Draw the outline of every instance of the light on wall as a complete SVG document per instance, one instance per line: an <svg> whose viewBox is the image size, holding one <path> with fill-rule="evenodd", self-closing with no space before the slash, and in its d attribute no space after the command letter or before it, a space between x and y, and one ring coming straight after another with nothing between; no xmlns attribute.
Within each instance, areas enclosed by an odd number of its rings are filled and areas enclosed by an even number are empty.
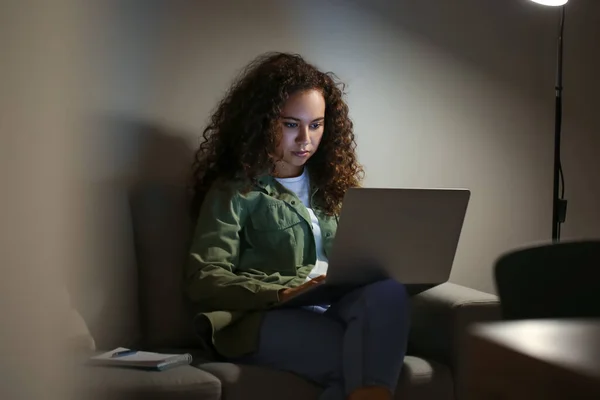
<svg viewBox="0 0 600 400"><path fill-rule="evenodd" d="M568 1L569 0L530 0L532 1L543 5L552 6L561 6L565 5Z"/></svg>
<svg viewBox="0 0 600 400"><path fill-rule="evenodd" d="M566 220L567 202L564 197L565 191L564 177L562 168L560 147L561 143L562 107L562 95L563 87L562 83L563 67L563 37L565 17L565 5L569 0L530 0L534 2L549 6L561 6L559 30L557 42L557 64L555 90L555 129L554 152L553 183L552 231L552 240L556 242L560 241L561 225Z"/></svg>

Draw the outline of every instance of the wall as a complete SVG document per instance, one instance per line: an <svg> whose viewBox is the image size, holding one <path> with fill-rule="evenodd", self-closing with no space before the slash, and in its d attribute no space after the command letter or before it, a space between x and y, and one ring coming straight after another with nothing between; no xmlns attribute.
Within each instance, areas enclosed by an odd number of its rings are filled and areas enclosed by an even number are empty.
<svg viewBox="0 0 600 400"><path fill-rule="evenodd" d="M600 162L598 158L600 151L600 119L598 115L599 106L600 80L597 74L600 69L600 54L598 40L600 33L600 3L591 0L569 3L568 25L565 34L566 45L565 54L565 78L564 133L563 162L567 180L566 190L569 201L568 222L564 229L566 237L600 237Z"/></svg>
<svg viewBox="0 0 600 400"><path fill-rule="evenodd" d="M226 2L219 4L180 2L166 13L159 71L160 81L148 116L191 133L187 138L194 147L210 111L240 67L257 54L268 50L297 51L324 69L333 71L348 84L348 100L356 127L360 158L367 170L366 186L409 186L466 187L472 189L472 197L451 280L486 291L494 291L491 268L498 255L514 247L549 239L551 231L551 215L555 45L558 11L521 0L499 2L471 0L448 2L429 0L411 2L330 0L297 2ZM600 122L595 116L599 84L593 73L600 65L593 38L599 34L598 4L590 0L570 3L566 32L564 158L569 204L568 222L563 229L563 238L600 236L600 184L597 173L600 163L596 158Z"/></svg>
<svg viewBox="0 0 600 400"><path fill-rule="evenodd" d="M78 218L79 246L85 257L71 270L69 287L73 301L85 319L98 347L104 349L114 348L119 346L136 347L141 337L137 286L138 280L131 221L129 191L149 162L144 159L148 145L153 142L155 127L144 116L155 90L155 67L158 58L157 49L161 32L155 29L166 2L153 0L130 0L126 1L112 1L86 6L86 50L82 69L87 74L79 89L86 93L88 111L85 127L74 140L79 166L76 170L76 182L82 195L78 200L79 213ZM151 160L152 170L167 170L157 156Z"/></svg>
<svg viewBox="0 0 600 400"><path fill-rule="evenodd" d="M77 56L85 53L86 30L82 23L89 8L79 2L64 0L46 4L35 4L31 1L3 2L0 14L0 49L2 53L2 64L0 76L0 178L1 187L0 214L0 313L2 320L0 339L0 354L3 364L0 380L0 399L69 399L68 377L62 363L68 354L64 339L69 332L68 314L70 307L66 284L67 271L80 261L77 202L81 193L73 186L76 161L74 155L78 150L73 139L79 135L84 124L85 95L81 89L82 81L81 58Z"/></svg>

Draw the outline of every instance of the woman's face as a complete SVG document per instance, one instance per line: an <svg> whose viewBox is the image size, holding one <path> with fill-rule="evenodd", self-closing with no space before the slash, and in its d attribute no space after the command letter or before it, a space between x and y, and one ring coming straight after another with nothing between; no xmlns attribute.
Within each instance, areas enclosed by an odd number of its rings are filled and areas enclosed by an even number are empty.
<svg viewBox="0 0 600 400"><path fill-rule="evenodd" d="M324 132L325 100L320 90L311 89L306 91L298 92L290 96L284 105L280 119L282 137L274 155L277 161L275 173L277 177L285 178L299 176L302 172L305 164L308 160L317 150Z"/></svg>

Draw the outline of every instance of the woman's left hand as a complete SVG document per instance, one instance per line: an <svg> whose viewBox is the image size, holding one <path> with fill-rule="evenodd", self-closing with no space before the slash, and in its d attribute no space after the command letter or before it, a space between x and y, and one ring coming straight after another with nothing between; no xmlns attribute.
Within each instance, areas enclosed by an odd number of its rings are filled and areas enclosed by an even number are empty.
<svg viewBox="0 0 600 400"><path fill-rule="evenodd" d="M279 300L282 302L286 301L300 294L316 285L317 285L324 281L327 275L321 275L308 281L299 286L293 288L289 288L283 289L279 292Z"/></svg>

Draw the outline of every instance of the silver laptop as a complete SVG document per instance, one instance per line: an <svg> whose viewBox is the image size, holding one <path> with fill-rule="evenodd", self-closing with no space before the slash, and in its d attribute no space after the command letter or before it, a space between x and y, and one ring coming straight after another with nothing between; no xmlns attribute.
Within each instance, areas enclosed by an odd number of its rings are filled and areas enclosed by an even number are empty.
<svg viewBox="0 0 600 400"><path fill-rule="evenodd" d="M406 285L411 295L448 281L456 253L470 197L469 189L431 189L409 188L390 189L368 188L354 188L347 191L344 199L335 240L329 258L327 277L323 283L285 302L282 306L291 307L319 304L329 304L350 290L383 279L392 278Z"/></svg>

